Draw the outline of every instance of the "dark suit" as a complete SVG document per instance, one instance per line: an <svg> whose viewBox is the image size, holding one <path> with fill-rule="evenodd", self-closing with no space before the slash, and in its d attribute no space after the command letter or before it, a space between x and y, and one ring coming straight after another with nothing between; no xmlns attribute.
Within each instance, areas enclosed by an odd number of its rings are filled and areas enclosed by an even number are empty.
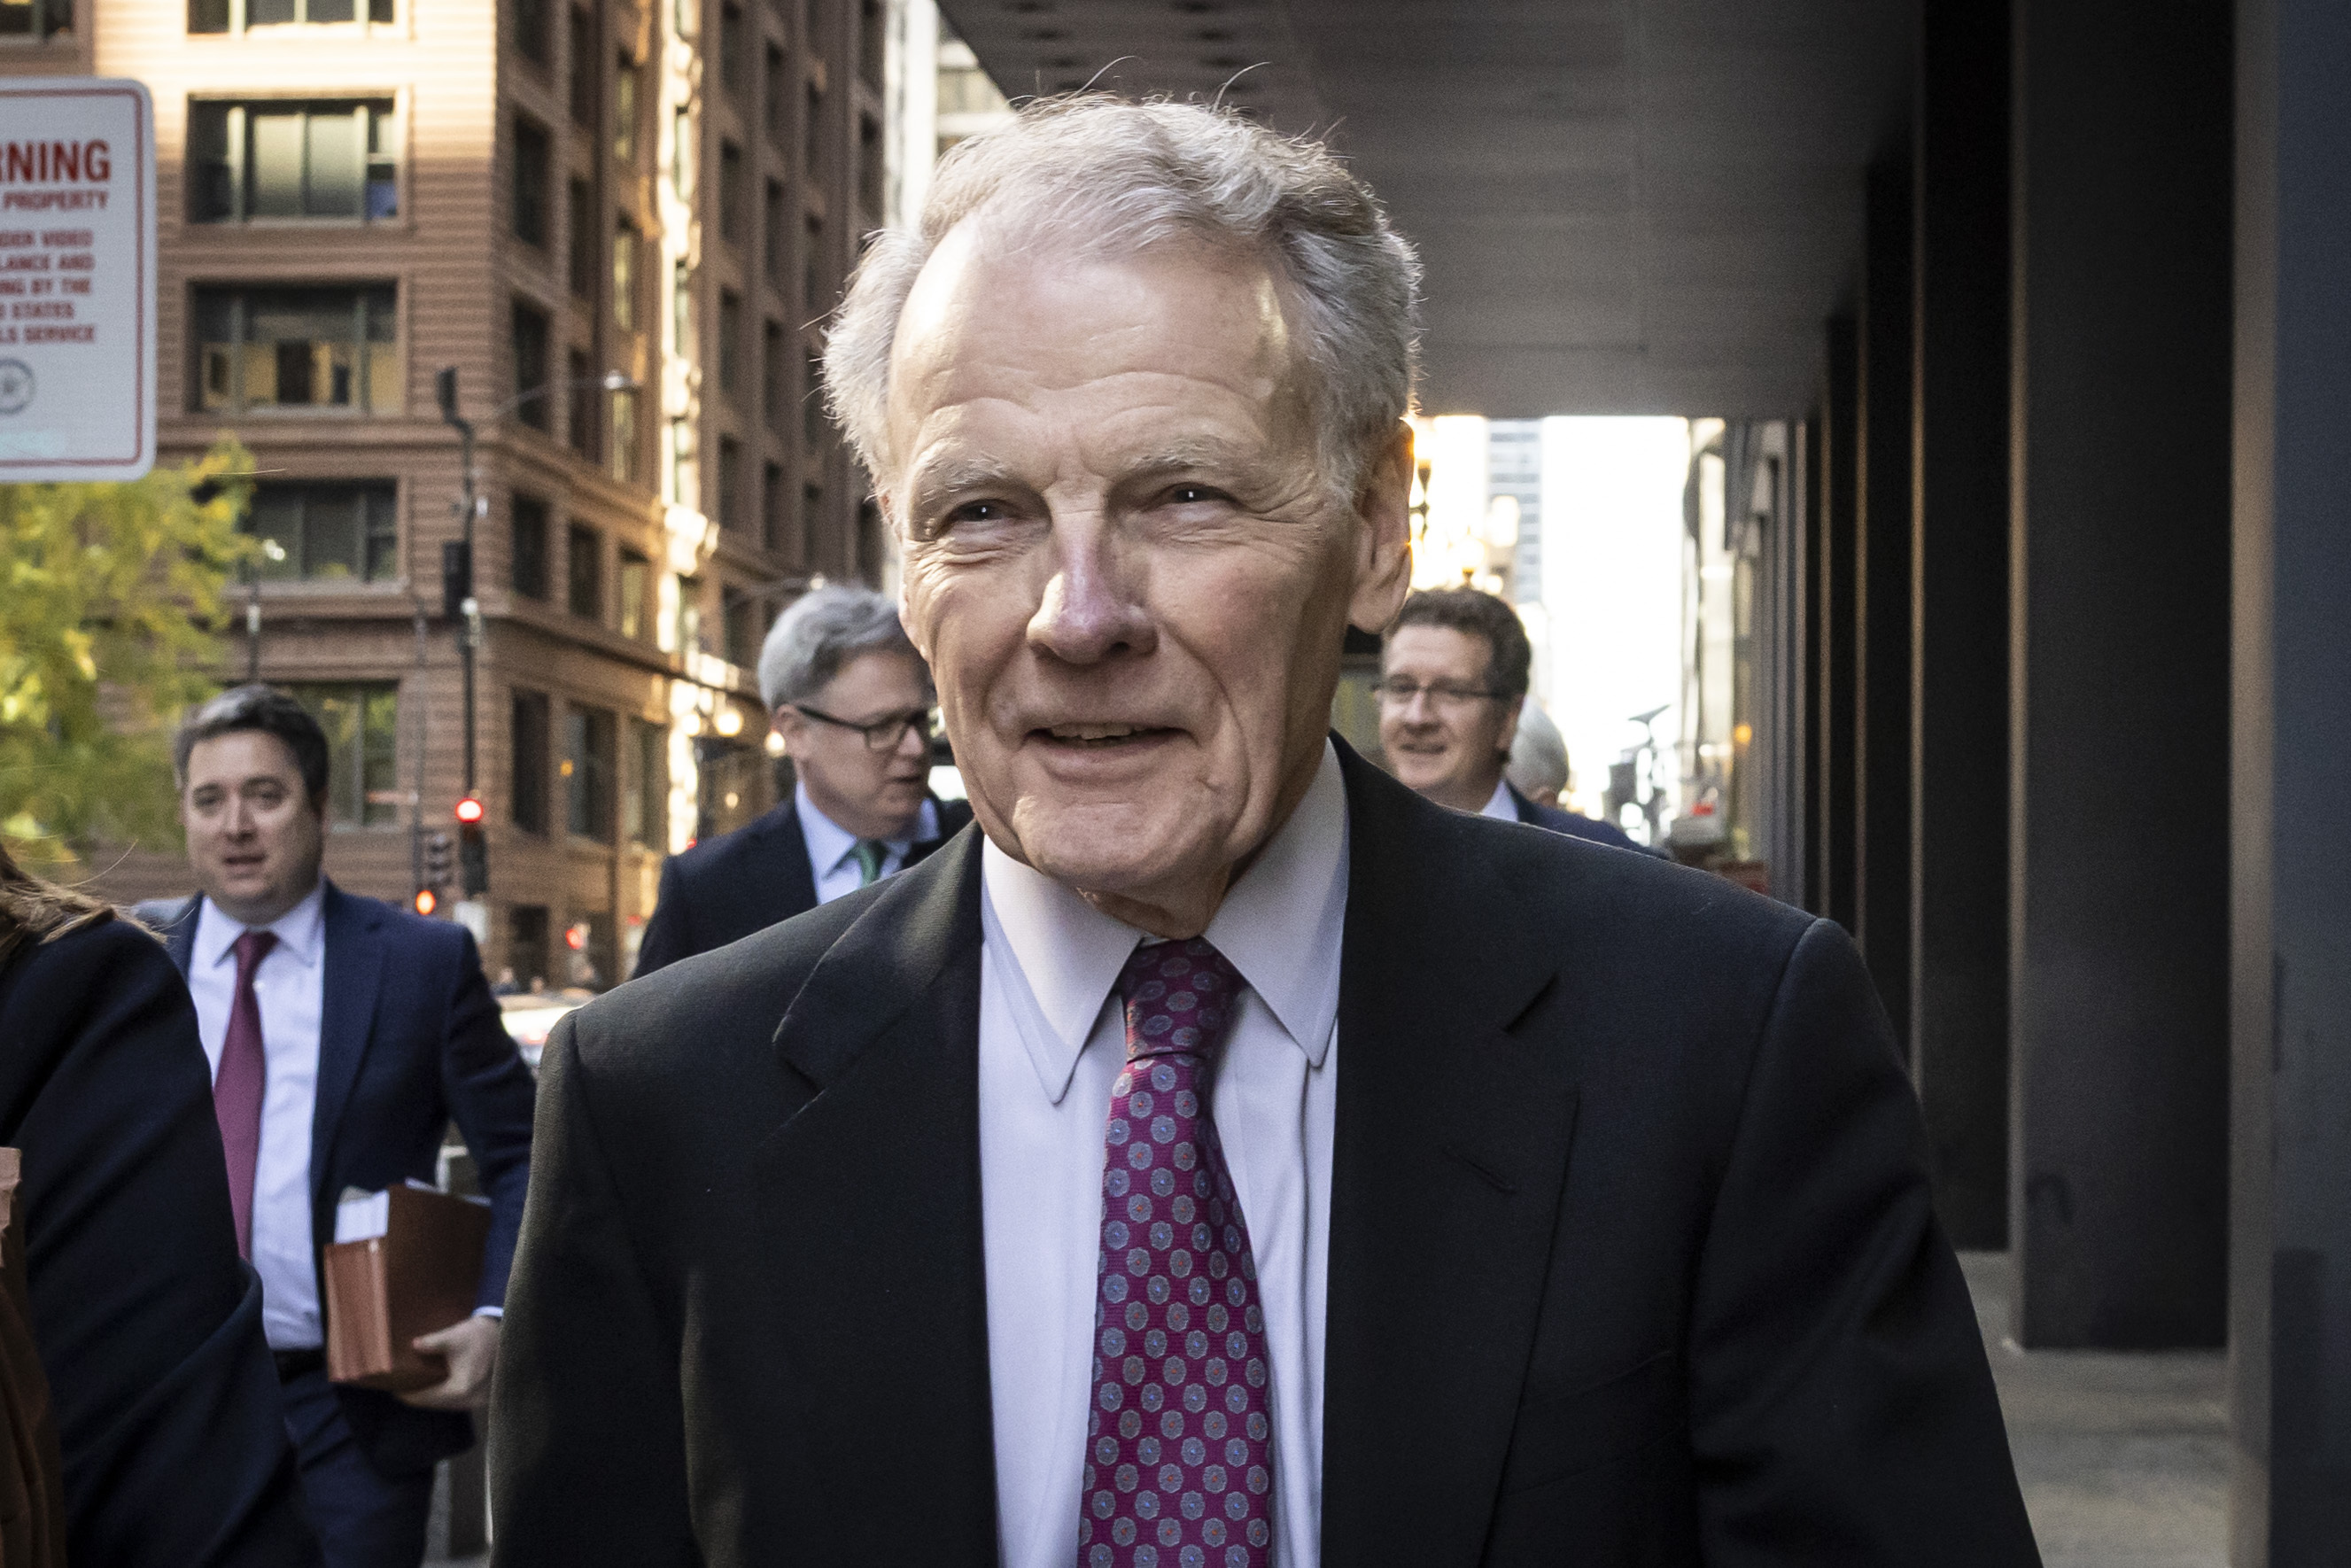
<svg viewBox="0 0 2351 1568"><path fill-rule="evenodd" d="M332 1240L336 1205L344 1189L378 1190L409 1180L434 1181L444 1132L453 1118L463 1134L493 1212L477 1302L502 1306L528 1180L534 1086L489 992L471 934L456 925L424 919L371 899L350 896L329 883L325 891L323 1001L310 1171L313 1232L319 1249ZM333 1440L336 1414L378 1475L428 1487L433 1463L473 1445L469 1416L413 1407L384 1393L338 1386L329 1397L310 1382L288 1382L287 1392L311 1490L322 1484L313 1454ZM172 960L186 971L197 925L198 901L191 899L167 928Z"/></svg>
<svg viewBox="0 0 2351 1568"><path fill-rule="evenodd" d="M1839 929L1698 873L1439 809L1343 750L1353 843L1341 985L1325 1366L1322 1560L1330 1568L1839 1563L2011 1568L2037 1562L1967 1291L1930 1205L1917 1107L1861 961ZM549 1042L538 1152L498 1383L499 1564L993 1563L997 1551L977 1113L979 836L967 832L920 868L574 1012Z"/></svg>
<svg viewBox="0 0 2351 1568"><path fill-rule="evenodd" d="M137 1568L271 1568L317 1563L319 1549L306 1521L275 1372L262 1333L260 1281L238 1258L219 1137L194 1009L158 942L134 926L113 920L19 952L0 968L0 1145L20 1148L24 1158L14 1222L24 1227L30 1304L63 1457L69 1562Z"/></svg>
<svg viewBox="0 0 2351 1568"><path fill-rule="evenodd" d="M684 957L722 946L817 906L815 878L792 797L740 829L670 857L664 864L655 908L643 931L634 975L641 977ZM970 807L964 801L937 801L940 838L914 842L905 859L908 867L920 862L972 820Z"/></svg>
<svg viewBox="0 0 2351 1568"><path fill-rule="evenodd" d="M1520 821L1591 841L1653 855L1656 852L1640 844L1615 825L1555 808L1537 804L1507 781L1505 785Z"/></svg>

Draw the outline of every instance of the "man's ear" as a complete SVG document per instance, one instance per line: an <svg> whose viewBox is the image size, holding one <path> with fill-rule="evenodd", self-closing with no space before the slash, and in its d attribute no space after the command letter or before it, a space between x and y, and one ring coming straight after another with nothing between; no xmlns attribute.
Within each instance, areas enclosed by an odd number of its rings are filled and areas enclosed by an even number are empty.
<svg viewBox="0 0 2351 1568"><path fill-rule="evenodd" d="M1410 491L1414 472L1414 436L1411 425L1400 420L1392 436L1372 465L1358 492L1354 591L1350 605L1349 621L1357 629L1375 634L1384 632L1401 608L1411 582Z"/></svg>

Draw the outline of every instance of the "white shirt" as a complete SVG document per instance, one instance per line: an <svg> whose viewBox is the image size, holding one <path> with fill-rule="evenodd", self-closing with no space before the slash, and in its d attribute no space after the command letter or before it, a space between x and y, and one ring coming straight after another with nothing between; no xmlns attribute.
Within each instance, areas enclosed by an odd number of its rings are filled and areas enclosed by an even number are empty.
<svg viewBox="0 0 2351 1568"><path fill-rule="evenodd" d="M1094 909L1073 892L1010 859L991 842L983 847L983 959L978 1070L986 1283L1001 1560L1007 1568L1065 1568L1077 1561L1108 1105L1125 1045L1113 985L1143 934ZM1309 792L1227 898L1205 933L1249 985L1217 1073L1210 1103L1246 1218L1267 1325L1274 1426L1273 1563L1279 1568L1318 1568L1324 1338L1341 942L1347 891L1348 810L1335 752L1329 746Z"/></svg>
<svg viewBox="0 0 2351 1568"><path fill-rule="evenodd" d="M1519 821L1517 809L1506 778L1499 781L1492 795L1479 812L1480 816L1511 821Z"/></svg>
<svg viewBox="0 0 2351 1568"><path fill-rule="evenodd" d="M323 1341L314 1256L310 1163L324 992L323 882L291 910L266 927L278 940L255 968L254 980L266 1060L266 1084L253 1194L251 1257L264 1289L263 1319L266 1339L274 1350L317 1348ZM203 1046L216 1079L236 988L235 941L247 930L204 898L202 903L187 979L195 1006Z"/></svg>
<svg viewBox="0 0 2351 1568"><path fill-rule="evenodd" d="M812 870L819 904L830 902L863 885L861 869L853 854L859 838L835 823L814 806L803 780L795 785L796 810ZM938 819L935 801L924 800L912 834L904 839L883 841L886 852L879 877L890 877L904 867L907 852L914 842L938 837Z"/></svg>

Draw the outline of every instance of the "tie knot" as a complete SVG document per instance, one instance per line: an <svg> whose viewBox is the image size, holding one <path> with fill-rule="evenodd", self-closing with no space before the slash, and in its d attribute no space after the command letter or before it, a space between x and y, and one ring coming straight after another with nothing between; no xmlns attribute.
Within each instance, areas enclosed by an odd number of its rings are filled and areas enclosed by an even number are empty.
<svg viewBox="0 0 2351 1568"><path fill-rule="evenodd" d="M272 930L246 930L235 940L234 950L241 976L250 976L258 964L277 944L278 938Z"/></svg>
<svg viewBox="0 0 2351 1568"><path fill-rule="evenodd" d="M1121 972L1119 987L1124 1008L1127 1059L1131 1061L1148 1057L1182 1053L1208 1058L1220 1050L1236 1013L1242 981L1229 961L1204 938L1146 944L1135 949Z"/></svg>

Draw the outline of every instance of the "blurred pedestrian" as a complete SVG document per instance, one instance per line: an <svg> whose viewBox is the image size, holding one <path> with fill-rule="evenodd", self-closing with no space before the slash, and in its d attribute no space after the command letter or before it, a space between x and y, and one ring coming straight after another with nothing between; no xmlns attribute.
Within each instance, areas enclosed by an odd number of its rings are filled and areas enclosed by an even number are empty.
<svg viewBox="0 0 2351 1568"><path fill-rule="evenodd" d="M836 585L805 594L778 618L764 644L758 669L763 697L798 779L791 797L743 828L671 857L664 866L656 906L643 931L634 974L643 977L675 961L727 944L916 863L971 820L967 803L935 800L928 788L935 696L928 671L906 637L894 601L863 588Z"/></svg>
<svg viewBox="0 0 2351 1568"><path fill-rule="evenodd" d="M1469 589L1417 591L1407 599L1384 641L1382 677L1378 685L1381 745L1399 779L1439 804L1638 852L1642 847L1616 827L1530 800L1505 779L1530 683L1532 648L1516 612L1498 596ZM1559 770L1564 782L1564 744Z"/></svg>
<svg viewBox="0 0 2351 1568"><path fill-rule="evenodd" d="M299 1568L319 1562L263 1324L263 1285L239 1260L205 1061L187 991L158 942L93 900L28 876L0 847L0 1145L20 1151L22 1175L7 1223L22 1238L33 1328L62 1462L66 1562L133 1568Z"/></svg>
<svg viewBox="0 0 2351 1568"><path fill-rule="evenodd" d="M190 861L201 890L166 925L170 955L189 980L214 1085L238 1244L262 1277L264 1325L276 1359L308 1502L331 1568L414 1568L422 1558L434 1462L474 1443L469 1410L486 1404L497 1355L505 1289L528 1177L533 1081L505 1029L468 931L343 893L322 875L329 747L319 726L288 695L255 684L224 693L188 716L174 741ZM448 1365L444 1382L400 1396L327 1382L319 1268L341 1195L436 1178L442 1134L454 1117L470 1150L493 1216L475 1314L416 1342Z"/></svg>
<svg viewBox="0 0 2351 1568"><path fill-rule="evenodd" d="M520 994L523 988L517 979L515 971L511 966L503 966L500 970L497 980L491 987L493 995L500 998Z"/></svg>

